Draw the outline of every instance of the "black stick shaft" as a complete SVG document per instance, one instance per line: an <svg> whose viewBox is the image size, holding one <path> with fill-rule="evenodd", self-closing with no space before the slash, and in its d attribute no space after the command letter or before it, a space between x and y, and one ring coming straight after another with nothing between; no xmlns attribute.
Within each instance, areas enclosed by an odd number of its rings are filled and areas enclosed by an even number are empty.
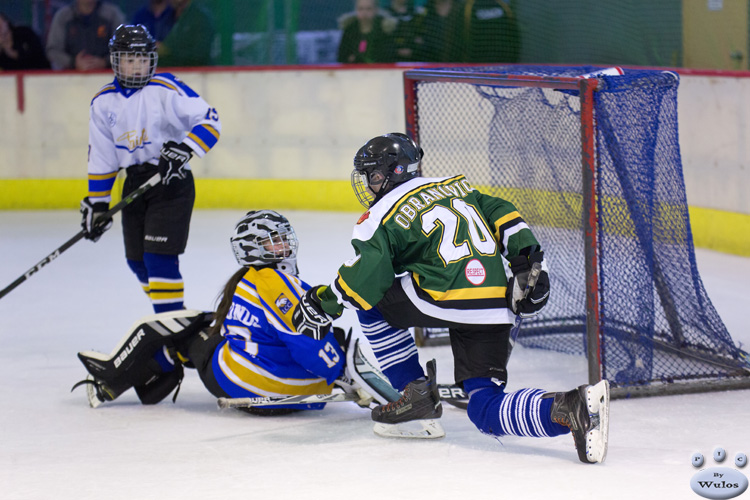
<svg viewBox="0 0 750 500"><path fill-rule="evenodd" d="M85 231L81 230L75 235L20 276L12 283L0 291L0 299L18 286L55 259L85 236ZM151 188L160 182L161 178L159 174L155 175L108 210L101 219L107 220L138 198Z"/></svg>

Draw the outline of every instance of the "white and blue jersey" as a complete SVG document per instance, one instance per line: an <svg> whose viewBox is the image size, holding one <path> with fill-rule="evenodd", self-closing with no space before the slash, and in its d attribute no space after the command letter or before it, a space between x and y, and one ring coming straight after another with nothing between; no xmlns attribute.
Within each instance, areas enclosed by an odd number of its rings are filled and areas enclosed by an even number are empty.
<svg viewBox="0 0 750 500"><path fill-rule="evenodd" d="M168 141L182 142L189 146L198 157L203 157L219 140L221 125L217 112L192 89L172 74L161 73L154 76L145 87L138 89L128 89L121 87L117 79L101 88L91 101L89 131L88 172L89 198L92 202L110 202L112 188L119 170L145 163L158 165L162 144Z"/></svg>
<svg viewBox="0 0 750 500"><path fill-rule="evenodd" d="M231 397L242 397L329 394L334 380L341 375L345 361L344 354L331 332L320 341L296 332L291 320L293 311L303 293L311 287L298 278L269 267L257 269L251 267L237 286L229 312L223 323L222 332L224 339L215 350L212 363L214 377L223 390ZM322 408L323 404L314 404L311 408Z"/></svg>

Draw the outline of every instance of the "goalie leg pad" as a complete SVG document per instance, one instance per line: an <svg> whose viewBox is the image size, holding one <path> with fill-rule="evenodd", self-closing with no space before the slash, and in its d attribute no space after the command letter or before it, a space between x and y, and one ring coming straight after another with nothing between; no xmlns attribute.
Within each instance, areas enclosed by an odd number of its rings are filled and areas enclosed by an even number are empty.
<svg viewBox="0 0 750 500"><path fill-rule="evenodd" d="M181 365L177 365L174 370L164 373L154 373L147 383L139 386L135 386L135 390L142 404L147 405L157 404L170 394L175 388L179 386L183 378L183 369Z"/></svg>
<svg viewBox="0 0 750 500"><path fill-rule="evenodd" d="M350 336L346 351L346 372L366 395L370 395L379 404L386 404L389 402L398 400L401 395L390 383L383 373L379 370L363 355L359 346L359 340ZM362 400L368 399L363 395Z"/></svg>
<svg viewBox="0 0 750 500"><path fill-rule="evenodd" d="M172 346L181 343L186 336L194 335L210 316L200 311L182 310L149 316L144 318L130 329L115 348L110 355L92 351L79 352L78 356L89 373L96 380L104 381L107 385L118 388L118 395L131 387L144 385L153 377L164 372L158 365L155 355L166 346ZM156 367L150 365L156 363Z"/></svg>

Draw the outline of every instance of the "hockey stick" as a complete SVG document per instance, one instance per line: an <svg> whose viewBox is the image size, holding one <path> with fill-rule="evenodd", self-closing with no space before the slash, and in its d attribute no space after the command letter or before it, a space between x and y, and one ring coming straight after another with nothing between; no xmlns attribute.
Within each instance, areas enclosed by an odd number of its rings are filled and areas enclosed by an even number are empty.
<svg viewBox="0 0 750 500"><path fill-rule="evenodd" d="M540 274L542 270L542 265L538 262L534 262L532 265L526 287L523 294L523 299L526 299L530 291L535 287ZM523 319L520 314L516 316L515 323L511 329L509 341L510 343L510 350L512 350L515 345L517 338Z"/></svg>
<svg viewBox="0 0 750 500"><path fill-rule="evenodd" d="M254 406L269 406L293 404L327 403L334 402L358 401L362 398L354 393L334 393L330 394L301 395L276 397L232 398L218 398L217 403L218 407L223 409L228 408L238 408ZM438 384L439 391L441 400L462 409L466 409L466 404L468 404L468 397L462 389L454 385Z"/></svg>
<svg viewBox="0 0 750 500"><path fill-rule="evenodd" d="M0 291L0 299L6 295L41 269L61 255L65 251L83 238L86 233L82 230L40 261L9 285ZM130 193L106 212L101 218L102 221L109 219L125 207L140 197L147 191L161 181L161 176L157 173L135 190Z"/></svg>
<svg viewBox="0 0 750 500"><path fill-rule="evenodd" d="M353 401L358 401L361 397L354 393L334 393L332 394L298 395L282 397L265 397L243 398L218 398L217 403L219 408L241 408L255 406L269 406L291 404L302 404Z"/></svg>
<svg viewBox="0 0 750 500"><path fill-rule="evenodd" d="M399 399L401 395L390 383L382 372L371 363L363 354L359 346L359 339L352 338L350 329L346 348L347 364L351 369L350 375L364 390L370 394L377 404L385 404ZM266 406L354 401L359 402L363 397L357 393L341 392L329 394L299 395L273 397L229 398L218 398L217 402L218 408L239 408L255 406ZM468 397L462 389L455 385L438 384L438 390L441 400L462 409L467 409Z"/></svg>

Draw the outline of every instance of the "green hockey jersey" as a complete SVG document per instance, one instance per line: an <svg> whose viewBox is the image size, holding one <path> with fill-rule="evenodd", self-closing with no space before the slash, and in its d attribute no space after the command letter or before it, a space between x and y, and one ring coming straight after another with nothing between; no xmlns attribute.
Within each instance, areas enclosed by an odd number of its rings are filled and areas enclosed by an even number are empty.
<svg viewBox="0 0 750 500"><path fill-rule="evenodd" d="M463 175L446 178L415 178L398 186L373 205L359 220L354 230L352 242L356 256L341 266L333 284L319 293L325 311L337 316L344 307L367 310L375 306L397 279L411 301L425 314L443 320L466 324L495 324L512 323L514 319L506 300L506 259L519 255L522 249L531 247L531 251L539 250L538 242L514 206L506 200L482 194L473 188Z"/></svg>

